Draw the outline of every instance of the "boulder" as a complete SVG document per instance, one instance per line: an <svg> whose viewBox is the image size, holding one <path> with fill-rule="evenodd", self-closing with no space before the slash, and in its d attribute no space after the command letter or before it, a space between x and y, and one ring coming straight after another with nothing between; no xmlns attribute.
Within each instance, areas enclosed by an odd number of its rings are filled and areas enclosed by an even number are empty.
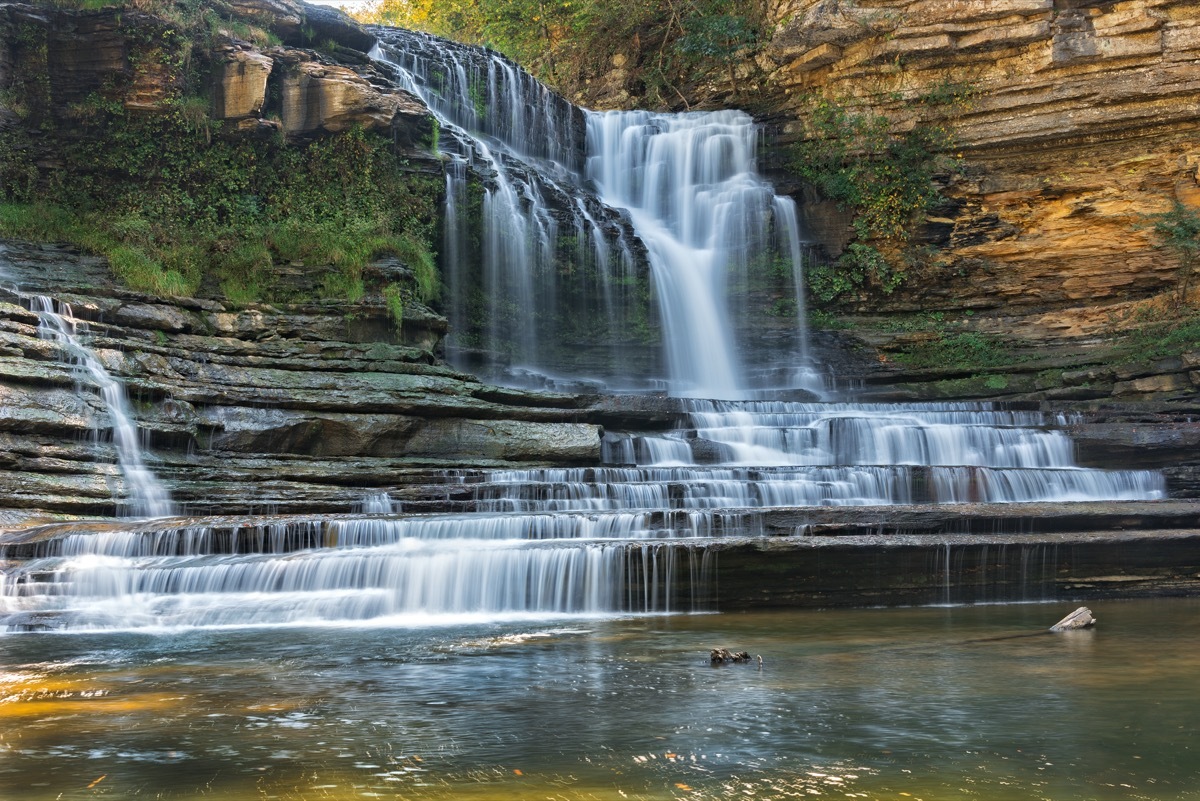
<svg viewBox="0 0 1200 801"><path fill-rule="evenodd" d="M290 136L306 135L317 132L336 133L358 125L368 129L391 129L402 117L424 122L429 114L420 102L405 93L380 91L352 70L344 67L296 58L295 52L291 50L281 83L281 116L284 133Z"/></svg>
<svg viewBox="0 0 1200 801"><path fill-rule="evenodd" d="M1086 607L1080 607L1048 629L1052 632L1058 632L1088 628L1094 626L1097 622L1090 610Z"/></svg>

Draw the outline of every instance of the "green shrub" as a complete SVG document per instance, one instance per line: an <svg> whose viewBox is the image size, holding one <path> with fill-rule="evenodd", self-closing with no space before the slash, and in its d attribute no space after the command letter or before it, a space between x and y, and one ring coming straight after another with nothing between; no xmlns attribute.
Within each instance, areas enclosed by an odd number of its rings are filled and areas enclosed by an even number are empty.
<svg viewBox="0 0 1200 801"><path fill-rule="evenodd" d="M411 266L416 284L414 295L429 301L437 296L437 265L428 244L435 232L441 181L407 172L388 139L357 129L304 144L212 138L215 123L205 122L207 104L194 98L168 104L163 115L128 115L120 105L92 102L81 122L87 135L67 137L60 144L64 162L71 166L40 186L39 193L53 202L11 203L0 206L0 231L11 236L44 241L65 241L110 258L114 273L133 289L158 294L192 294L202 285L219 288L228 299L240 305L273 297L274 264L298 261L311 268L334 266L340 275L323 282L323 291L333 297L357 300L364 295L363 266L376 257L393 252Z"/></svg>
<svg viewBox="0 0 1200 801"><path fill-rule="evenodd" d="M1175 200L1171 210L1150 217L1153 231L1160 238L1160 246L1171 252L1179 261L1179 273L1177 302L1182 304L1187 302L1195 264L1200 257L1200 212Z"/></svg>
<svg viewBox="0 0 1200 801"><path fill-rule="evenodd" d="M384 288L382 292L386 307L396 329L398 332L402 330L404 316L404 304L402 290L400 286L393 283L388 283Z"/></svg>
<svg viewBox="0 0 1200 801"><path fill-rule="evenodd" d="M1018 360L1003 343L993 337L975 332L941 333L936 340L910 348L907 352L897 354L895 360L912 368L941 368L966 371L972 371L1009 365Z"/></svg>
<svg viewBox="0 0 1200 801"><path fill-rule="evenodd" d="M806 120L806 138L793 148L792 169L826 196L854 214L853 225L856 239L835 265L813 270L809 283L815 298L826 303L869 288L887 294L893 291L903 280L902 260L884 253L898 254L939 198L935 175L957 169L957 159L948 154L955 140L946 126L918 125L903 133L894 132L893 120L886 115L855 108L850 101L814 100Z"/></svg>
<svg viewBox="0 0 1200 801"><path fill-rule="evenodd" d="M176 296L187 296L193 294L196 288L195 284L177 269L167 268L137 248L119 244L106 252L113 273L128 286L136 290L165 297Z"/></svg>

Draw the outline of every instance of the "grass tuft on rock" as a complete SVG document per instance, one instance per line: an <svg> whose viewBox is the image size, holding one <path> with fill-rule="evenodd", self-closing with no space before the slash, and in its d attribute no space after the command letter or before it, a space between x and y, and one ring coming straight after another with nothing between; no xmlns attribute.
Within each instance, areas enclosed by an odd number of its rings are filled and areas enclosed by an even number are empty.
<svg viewBox="0 0 1200 801"><path fill-rule="evenodd" d="M437 296L438 276L431 244L435 234L441 182L409 170L387 138L356 129L303 143L220 135L218 122L197 123L197 98L181 98L154 114L132 114L118 104L96 100L71 136L49 137L62 166L43 170L38 180L6 180L9 175L27 177L35 156L30 147L0 149L0 235L38 241L62 241L107 258L116 277L132 289L160 296L214 294L235 304L328 298L356 301L365 295L364 267L379 256L395 255L410 268L415 285L409 297L428 302ZM298 297L278 280L281 266L321 272L333 267L334 274L316 282L318 298Z"/></svg>

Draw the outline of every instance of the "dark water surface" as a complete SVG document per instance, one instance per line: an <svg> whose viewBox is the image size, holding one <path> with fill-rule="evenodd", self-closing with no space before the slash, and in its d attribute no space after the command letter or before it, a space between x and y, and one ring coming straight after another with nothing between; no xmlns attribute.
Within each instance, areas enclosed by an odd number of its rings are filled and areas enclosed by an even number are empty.
<svg viewBox="0 0 1200 801"><path fill-rule="evenodd" d="M1037 633L1075 607L1068 604L517 621L436 628L306 628L188 631L169 633L23 634L0 637L0 799L162 798L185 799L517 798L522 799L750 798L995 799L1200 799L1200 603L1199 599L1095 603L1098 629L1059 635ZM708 666L708 650L716 645L763 655L764 665Z"/></svg>

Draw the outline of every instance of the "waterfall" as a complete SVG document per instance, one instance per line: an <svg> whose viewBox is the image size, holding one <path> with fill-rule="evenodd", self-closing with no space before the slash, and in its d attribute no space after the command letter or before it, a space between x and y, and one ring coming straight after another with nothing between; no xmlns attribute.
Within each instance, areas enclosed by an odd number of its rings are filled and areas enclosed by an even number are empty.
<svg viewBox="0 0 1200 801"><path fill-rule="evenodd" d="M145 463L139 434L123 385L107 371L93 350L84 343L83 338L88 333L86 324L76 319L70 305L43 295L26 294L10 287L9 291L39 317L38 336L54 344L70 366L78 384L96 389L108 415L112 439L128 497L118 501L118 507L131 516L163 517L176 513L169 493ZM4 248L0 244L0 257L4 256Z"/></svg>
<svg viewBox="0 0 1200 801"><path fill-rule="evenodd" d="M82 342L80 335L86 332L86 325L76 319L69 304L54 301L47 296L25 296L31 307L39 316L39 334L42 338L55 343L72 366L80 383L87 383L97 388L109 417L113 443L117 452L119 467L124 477L129 497L124 504L128 513L135 516L161 517L171 515L175 511L168 492L144 462L139 435L123 385L106 370L93 351Z"/></svg>
<svg viewBox="0 0 1200 801"><path fill-rule="evenodd" d="M631 543L612 538L604 525L590 526L580 517L542 517L543 539L522 539L531 518L494 518L496 525L480 529L477 520L343 520L326 525L278 524L244 531L196 526L150 530L123 530L64 536L39 545L42 555L0 575L0 622L11 628L50 624L78 629L208 627L367 622L395 625L456 624L468 619L501 619L513 616L593 615L638 612L692 611L682 590L702 581L709 567L705 552L686 543L658 542Z"/></svg>
<svg viewBox="0 0 1200 801"><path fill-rule="evenodd" d="M452 329L451 353L462 362L470 335L484 350L482 370L509 382L521 374L599 379L609 388L668 387L673 395L746 399L765 389L796 388L819 392L822 383L809 363L803 320L802 245L794 202L777 196L756 171L757 128L748 114L732 111L669 115L644 112L592 113L575 108L497 54L406 31L378 29L382 44L371 55L392 66L399 84L422 99L440 123L447 161L445 264ZM794 352L783 355L791 376L782 387L746 375L750 343L743 340L764 314L746 300L751 283L779 268L791 273L799 336ZM660 322L664 365L643 371L631 364L630 331L645 331L652 317ZM465 213L472 171L481 178L482 203L477 222ZM598 340L608 356L598 375L579 370ZM464 244L473 235L480 239L478 275L473 282ZM636 251L642 252L650 274L646 298L631 290L640 281Z"/></svg>
<svg viewBox="0 0 1200 801"><path fill-rule="evenodd" d="M451 471L440 486L364 490L352 516L142 521L102 525L54 524L0 546L0 628L130 629L331 624L418 626L564 615L585 616L706 610L724 540L778 536L779 524L764 524L765 509L785 509L784 533L803 532L807 507L1160 499L1166 496L1164 476L1155 471L1080 468L1062 418L986 403L803 403L756 399L767 388L821 390L805 341L801 235L794 202L777 196L756 171L756 131L749 116L733 111L680 114L581 112L496 54L405 31L380 29L382 45L374 54L403 87L422 98L439 121L446 180L443 262L455 338L450 356L504 380L554 384L557 375L625 388L662 385L688 400L676 430L605 433L603 464L588 467L491 470L470 481ZM69 308L36 301L43 328L74 360L79 377L102 389L135 508L144 514L167 514L170 502L143 464L123 392L79 339ZM764 313L745 302L747 285L784 264L796 302L795 343L781 355L786 381L752 375L749 334ZM665 359L647 361L629 334L660 321ZM950 544L929 540L950 575ZM457 513L413 514L434 501Z"/></svg>
<svg viewBox="0 0 1200 801"><path fill-rule="evenodd" d="M371 55L392 69L399 85L420 98L439 122L439 148L447 162L443 261L452 329L447 355L463 367L478 368L491 378L517 384L526 374L548 379L563 371L558 342L577 309L564 300L563 276L594 272L604 280L584 283L587 289L611 296L611 275L631 267L626 248L602 206L579 188L584 130L582 113L497 54L406 31L390 30ZM603 314L603 327L610 328L614 319L611 305ZM472 195L479 197L478 210L472 211ZM475 253L467 244L475 239L480 244ZM598 376L611 382L615 374ZM473 350L481 361L471 362Z"/></svg>
<svg viewBox="0 0 1200 801"><path fill-rule="evenodd" d="M672 115L634 111L589 114L587 175L597 184L602 202L628 212L635 232L647 247L665 330L671 394L708 398L745 398L751 389L743 372L744 354L738 344L733 319L760 315L762 310L728 306L731 285L774 256L771 226L782 232L787 258L796 277L797 308L803 310L799 230L793 202L778 198L756 171L757 128L749 116L736 110ZM808 363L804 339L796 361ZM801 317L798 327L802 332L807 324Z"/></svg>

